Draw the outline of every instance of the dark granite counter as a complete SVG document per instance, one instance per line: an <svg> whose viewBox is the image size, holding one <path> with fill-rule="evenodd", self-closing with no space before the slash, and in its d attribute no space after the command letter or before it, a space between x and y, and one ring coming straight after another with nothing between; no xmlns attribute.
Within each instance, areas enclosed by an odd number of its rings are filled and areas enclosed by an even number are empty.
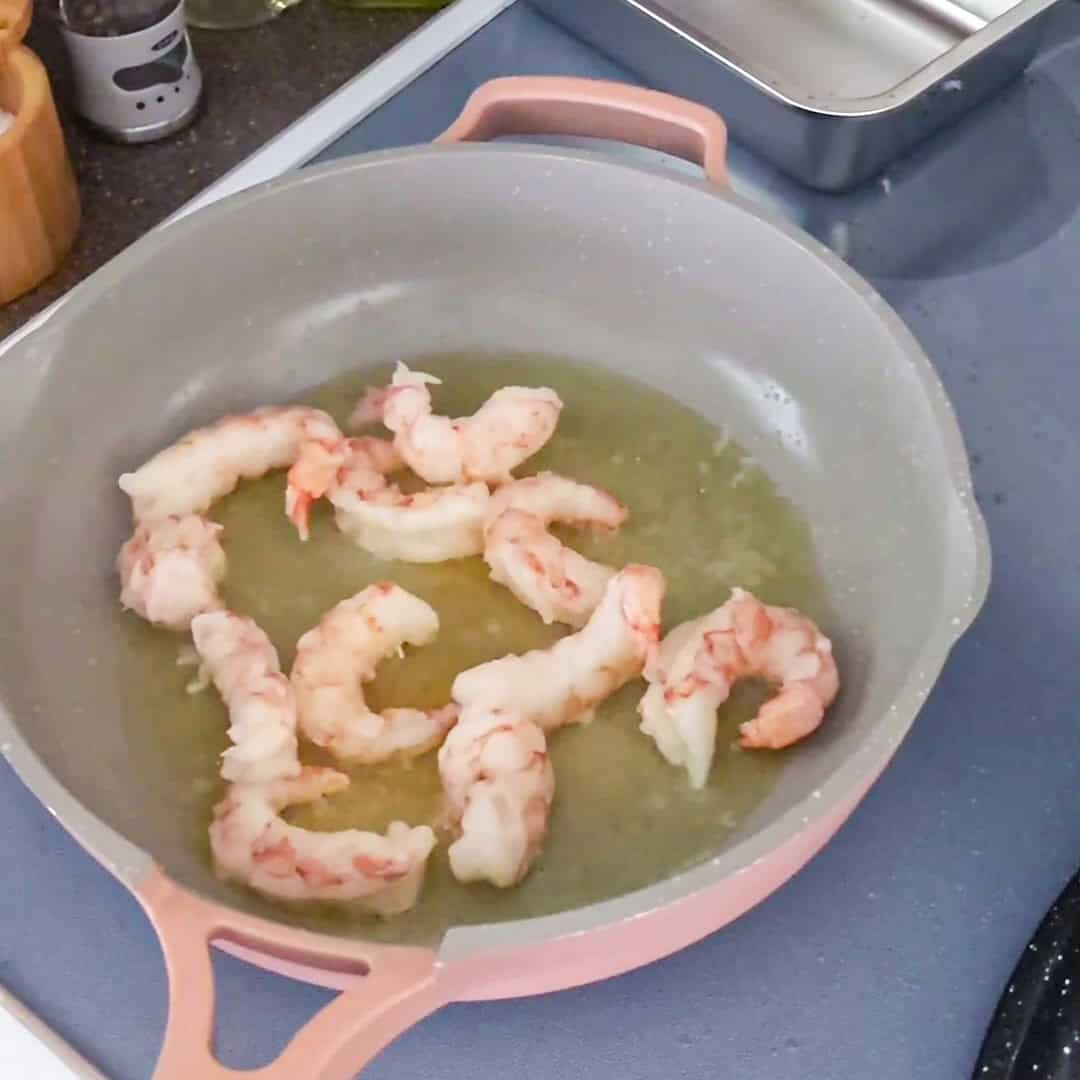
<svg viewBox="0 0 1080 1080"><path fill-rule="evenodd" d="M37 19L26 40L47 66L78 178L84 217L77 244L54 276L32 292L0 308L0 337L7 335L243 159L424 22L425 13L385 11L365 12L340 9L323 0L305 0L270 23L254 29L218 32L192 31L193 45L205 76L203 111L189 128L160 142L137 147L114 145L87 131L72 117L70 83L66 57L57 30L44 19Z"/></svg>

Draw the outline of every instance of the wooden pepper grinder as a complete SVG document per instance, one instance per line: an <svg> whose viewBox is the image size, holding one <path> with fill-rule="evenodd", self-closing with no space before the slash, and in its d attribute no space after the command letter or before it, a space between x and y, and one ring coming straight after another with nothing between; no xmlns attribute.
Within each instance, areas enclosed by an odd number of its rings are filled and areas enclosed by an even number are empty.
<svg viewBox="0 0 1080 1080"><path fill-rule="evenodd" d="M21 43L30 21L31 0L0 0L0 305L34 288L56 269L73 244L79 228L80 206L77 186L56 111L48 76L39 59Z"/></svg>

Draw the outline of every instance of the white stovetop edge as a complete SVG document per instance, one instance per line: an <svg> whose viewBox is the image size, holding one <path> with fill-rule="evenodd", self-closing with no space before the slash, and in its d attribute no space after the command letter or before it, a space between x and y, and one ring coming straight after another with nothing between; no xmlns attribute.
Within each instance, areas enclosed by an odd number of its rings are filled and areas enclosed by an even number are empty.
<svg viewBox="0 0 1080 1080"><path fill-rule="evenodd" d="M32 1034L0 1006L0 1076L20 1077L26 1080L77 1080L78 1075L70 1070L45 1044Z"/></svg>
<svg viewBox="0 0 1080 1080"><path fill-rule="evenodd" d="M89 1063L7 990L0 986L0 1076L31 1080L108 1080L105 1076Z"/></svg>

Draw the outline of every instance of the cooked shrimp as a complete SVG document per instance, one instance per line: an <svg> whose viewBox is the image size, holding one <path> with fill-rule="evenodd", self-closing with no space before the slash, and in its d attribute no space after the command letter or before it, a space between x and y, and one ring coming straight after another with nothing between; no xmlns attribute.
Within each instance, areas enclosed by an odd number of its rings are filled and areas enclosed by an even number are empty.
<svg viewBox="0 0 1080 1080"><path fill-rule="evenodd" d="M287 823L279 815L288 806L312 802L348 788L349 778L333 769L305 767L299 775L261 784L234 784L216 807L208 835L218 876L245 884L263 895L280 900L358 901L363 908L385 915L400 913L414 906L422 885L426 862L436 842L434 832L428 825L413 827L396 820L382 834L354 829L329 832L313 832Z"/></svg>
<svg viewBox="0 0 1080 1080"><path fill-rule="evenodd" d="M461 883L486 880L499 887L508 887L522 881L544 844L548 813L554 795L555 781L542 728L519 714L477 707L464 710L439 752L439 767L449 818L459 837L448 850L452 873Z"/></svg>
<svg viewBox="0 0 1080 1080"><path fill-rule="evenodd" d="M316 627L299 638L291 679L297 701L300 728L309 739L345 762L374 763L396 755L415 756L439 744L456 719L457 708L451 706L436 710L389 708L378 714L367 706L361 684L374 678L377 664L407 644L420 647L433 641L439 629L438 615L428 604L391 582L371 586L331 608Z"/></svg>
<svg viewBox="0 0 1080 1080"><path fill-rule="evenodd" d="M544 471L533 476L513 480L497 489L492 496L489 508L489 522L493 521L505 510L512 509L527 512L541 518L546 525L556 521L576 527L613 532L626 521L627 509L617 498L603 490L550 471Z"/></svg>
<svg viewBox="0 0 1080 1080"><path fill-rule="evenodd" d="M359 546L382 559L421 563L440 562L479 554L484 548L483 529L489 498L487 485L478 482L429 489L413 494L405 494L395 485L365 490L346 485L337 486L329 494L338 527Z"/></svg>
<svg viewBox="0 0 1080 1080"><path fill-rule="evenodd" d="M641 730L653 738L662 755L673 764L686 767L693 788L705 786L714 752L718 707L727 699L734 683L744 678L758 677L779 685L779 693L763 705L754 718L740 726L740 745L747 748L781 749L807 736L818 727L839 689L839 680L830 642L810 619L793 609L764 605L751 594L737 587L728 601L711 614L676 627L665 638L655 660L644 673L650 685L639 706Z"/></svg>
<svg viewBox="0 0 1080 1080"><path fill-rule="evenodd" d="M256 784L298 775L300 771L297 750L295 698L289 682L281 672L277 653L267 635L249 618L227 610L198 615L191 623L191 631L203 672L211 678L229 710L230 724L228 734L233 745L223 753L221 775L229 782Z"/></svg>
<svg viewBox="0 0 1080 1080"><path fill-rule="evenodd" d="M521 602L539 613L545 623L560 621L580 629L599 602L615 570L588 559L560 542L547 528L554 521L611 532L620 526L628 515L625 507L608 492L546 471L535 476L510 482L497 490L491 498L485 535L484 558L490 568L492 580L508 587Z"/></svg>
<svg viewBox="0 0 1080 1080"><path fill-rule="evenodd" d="M225 575L226 557L218 537L223 527L198 515L190 514L138 524L132 536L121 548L116 563L121 582L121 604L156 626L179 631L186 630L194 616L221 608L219 586Z"/></svg>
<svg viewBox="0 0 1080 1080"><path fill-rule="evenodd" d="M382 423L387 397L393 385L379 387L368 387L351 412L346 425L350 431L361 431L371 426Z"/></svg>
<svg viewBox="0 0 1080 1080"><path fill-rule="evenodd" d="M661 572L651 566L629 565L610 579L602 599L583 629L558 641L550 649L503 657L460 673L452 686L452 698L462 707L476 706L518 713L550 731L564 724L588 721L597 705L641 672L659 637L660 611L666 584Z"/></svg>
<svg viewBox="0 0 1080 1080"><path fill-rule="evenodd" d="M554 433L563 404L553 389L510 387L499 389L470 417L455 419L433 415L429 385L441 383L434 375L412 371L399 361L389 387L379 391L369 391L355 409L349 424L363 426L378 416L395 437L393 442L407 464L428 483L461 483L480 480L493 485L510 481L512 470L543 447Z"/></svg>
<svg viewBox="0 0 1080 1080"><path fill-rule="evenodd" d="M288 474L286 493L286 515L297 527L301 540L309 539L308 517L311 505L338 487L361 493L379 490L386 486L385 476L402 468L403 462L391 442L372 437L342 439L312 439L303 444Z"/></svg>
<svg viewBox="0 0 1080 1080"><path fill-rule="evenodd" d="M121 475L118 486L131 498L136 521L203 512L217 499L233 491L241 479L256 478L272 470L293 465L304 442L310 439L341 439L341 434L331 416L320 410L303 406L270 406L246 414L228 416L207 427L196 430L158 453L134 472Z"/></svg>

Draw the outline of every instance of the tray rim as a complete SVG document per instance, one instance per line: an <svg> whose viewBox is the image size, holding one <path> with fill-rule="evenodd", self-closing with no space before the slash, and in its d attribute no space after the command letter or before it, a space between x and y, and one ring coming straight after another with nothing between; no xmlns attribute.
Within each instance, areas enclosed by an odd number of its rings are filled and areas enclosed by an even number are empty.
<svg viewBox="0 0 1080 1080"><path fill-rule="evenodd" d="M886 90L874 95L855 98L839 96L809 95L783 89L769 82L769 76L736 53L687 23L669 9L667 0L616 0L622 5L653 21L763 93L783 105L814 116L833 119L878 117L904 108L937 85L946 81L969 63L1050 9L1060 0L1019 0L1012 9L992 20L951 49Z"/></svg>

